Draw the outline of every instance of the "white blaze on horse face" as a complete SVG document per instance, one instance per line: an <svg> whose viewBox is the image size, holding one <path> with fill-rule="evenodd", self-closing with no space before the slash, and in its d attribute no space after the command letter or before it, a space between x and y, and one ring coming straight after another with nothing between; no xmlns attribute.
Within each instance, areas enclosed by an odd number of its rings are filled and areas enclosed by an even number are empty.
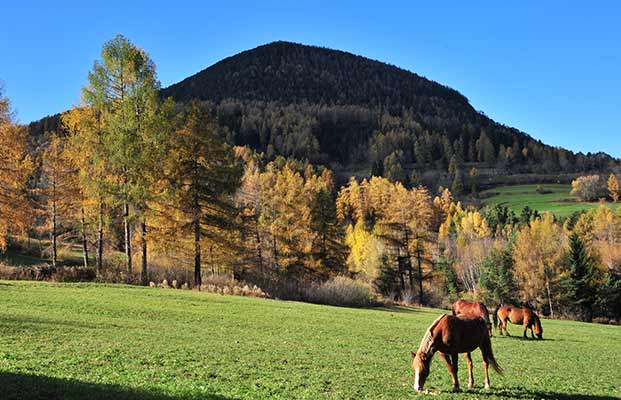
<svg viewBox="0 0 621 400"><path fill-rule="evenodd" d="M422 389L419 384L419 379L420 374L418 370L415 371L414 386L414 390L417 391L421 391Z"/></svg>

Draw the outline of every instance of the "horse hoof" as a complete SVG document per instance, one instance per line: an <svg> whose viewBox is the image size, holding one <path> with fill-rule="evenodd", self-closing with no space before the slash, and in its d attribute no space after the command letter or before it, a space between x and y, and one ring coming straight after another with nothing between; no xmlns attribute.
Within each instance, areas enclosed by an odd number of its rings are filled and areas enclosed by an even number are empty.
<svg viewBox="0 0 621 400"><path fill-rule="evenodd" d="M462 391L461 390L459 386L455 386L452 388L452 392L454 393L458 393Z"/></svg>
<svg viewBox="0 0 621 400"><path fill-rule="evenodd" d="M489 384L485 384L485 389L488 390L490 389L490 385Z"/></svg>

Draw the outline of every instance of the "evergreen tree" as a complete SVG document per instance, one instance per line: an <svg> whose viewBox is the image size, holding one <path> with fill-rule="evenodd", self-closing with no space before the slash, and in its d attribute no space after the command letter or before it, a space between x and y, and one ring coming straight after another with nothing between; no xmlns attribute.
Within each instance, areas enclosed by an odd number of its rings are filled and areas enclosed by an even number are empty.
<svg viewBox="0 0 621 400"><path fill-rule="evenodd" d="M570 272L568 285L569 289L569 298L581 309L584 319L589 322L592 320L593 308L597 298L596 271L591 258L582 240L578 234L574 232L569 239L569 248L567 256L567 261Z"/></svg>
<svg viewBox="0 0 621 400"><path fill-rule="evenodd" d="M518 289L513 277L513 267L514 265L512 253L512 247L510 243L505 249L501 249L493 248L489 255L485 258L481 266L480 287L487 291L490 297L490 301L497 303L511 303L515 301L515 294Z"/></svg>

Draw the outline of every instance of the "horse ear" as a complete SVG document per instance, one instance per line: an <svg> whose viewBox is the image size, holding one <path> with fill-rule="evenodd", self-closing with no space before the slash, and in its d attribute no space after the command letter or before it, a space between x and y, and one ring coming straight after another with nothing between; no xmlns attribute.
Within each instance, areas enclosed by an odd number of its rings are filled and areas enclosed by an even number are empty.
<svg viewBox="0 0 621 400"><path fill-rule="evenodd" d="M417 353L415 352L411 352L411 355L412 359L415 359Z"/></svg>

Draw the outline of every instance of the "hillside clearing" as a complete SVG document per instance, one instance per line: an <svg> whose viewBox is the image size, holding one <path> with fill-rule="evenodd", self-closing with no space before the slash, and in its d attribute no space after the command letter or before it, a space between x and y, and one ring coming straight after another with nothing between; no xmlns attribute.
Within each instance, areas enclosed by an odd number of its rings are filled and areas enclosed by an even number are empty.
<svg viewBox="0 0 621 400"><path fill-rule="evenodd" d="M544 184L540 185L547 192L542 194L536 192L539 185L525 185L503 186L487 190L482 192L483 204L488 205L500 204L506 206L519 215L526 206L541 213L546 212L550 212L554 214L558 217L563 217L568 216L575 212L595 208L600 204L596 202L592 203L578 202L577 198L570 194L571 189L571 185L563 184ZM611 208L616 209L619 204L605 203Z"/></svg>
<svg viewBox="0 0 621 400"><path fill-rule="evenodd" d="M214 295L189 291L178 291L114 285L41 283L2 281L0 285L1 316L0 323L0 397L4 399L84 398L101 399L137 398L144 399L329 399L409 399L413 397L409 351L415 350L426 327L442 311L430 309L349 309L290 302ZM545 341L528 341L517 338L494 337L493 342L496 357L505 370L505 377L492 374L492 391L483 391L480 352L474 353L476 389L464 393L460 398L576 398L589 393L591 399L618 398L621 394L618 371L621 366L621 328L573 322L543 320ZM439 398L450 398L450 378L442 361L436 356L426 387L440 393ZM467 382L464 359L459 363L462 386ZM511 325L508 330L517 336L522 329Z"/></svg>

